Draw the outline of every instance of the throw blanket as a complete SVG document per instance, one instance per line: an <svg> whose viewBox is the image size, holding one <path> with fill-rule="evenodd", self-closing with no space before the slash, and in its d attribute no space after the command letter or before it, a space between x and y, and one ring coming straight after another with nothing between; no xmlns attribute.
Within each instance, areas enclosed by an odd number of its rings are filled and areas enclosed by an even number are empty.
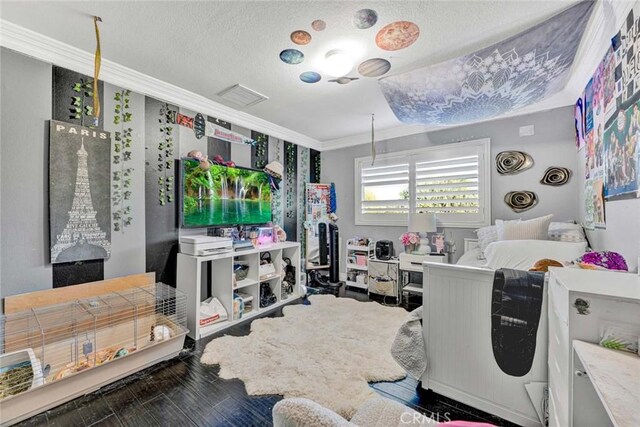
<svg viewBox="0 0 640 427"><path fill-rule="evenodd" d="M420 306L411 312L397 333L392 346L391 353L396 362L410 375L417 379L421 378L427 366L426 350L423 337L422 326L422 316L423 308Z"/></svg>
<svg viewBox="0 0 640 427"><path fill-rule="evenodd" d="M491 335L494 358L503 372L509 375L519 377L526 375L531 369L535 353L537 332L541 314L545 276L543 272L531 272L509 269L500 269L495 272L494 280L491 311L492 327Z"/></svg>

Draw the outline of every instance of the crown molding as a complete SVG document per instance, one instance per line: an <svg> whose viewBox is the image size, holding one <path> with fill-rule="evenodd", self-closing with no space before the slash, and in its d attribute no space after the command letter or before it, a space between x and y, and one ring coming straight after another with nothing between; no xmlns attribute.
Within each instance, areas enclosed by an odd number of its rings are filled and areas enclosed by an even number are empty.
<svg viewBox="0 0 640 427"><path fill-rule="evenodd" d="M103 58L101 65L100 79L106 82L121 87L217 118L239 126L247 128L310 148L318 150L322 150L322 143L310 137L241 111L236 110L192 92L121 65ZM48 63L88 75L93 75L94 55L72 46L0 18L0 45L10 49Z"/></svg>
<svg viewBox="0 0 640 427"><path fill-rule="evenodd" d="M418 125L402 125L384 129L375 129L375 141L381 141L423 133L434 130L438 128L432 126ZM323 151L339 149L359 145L366 144L371 142L371 136L370 132L365 132L335 139L322 141L322 147Z"/></svg>

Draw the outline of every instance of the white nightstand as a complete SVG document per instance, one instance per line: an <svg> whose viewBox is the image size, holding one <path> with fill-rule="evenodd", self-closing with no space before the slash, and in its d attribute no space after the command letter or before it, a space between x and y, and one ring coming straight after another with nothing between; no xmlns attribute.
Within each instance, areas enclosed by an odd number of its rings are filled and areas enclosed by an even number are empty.
<svg viewBox="0 0 640 427"><path fill-rule="evenodd" d="M399 261L396 259L385 260L375 259L370 259L368 265L368 293L383 296L394 297L399 305L401 295L400 291L399 268Z"/></svg>
<svg viewBox="0 0 640 427"><path fill-rule="evenodd" d="M448 254L427 254L423 255L400 253L399 260L400 261L399 265L401 273L401 280L402 294L406 293L410 293L422 295L423 291L423 285L421 280L418 282L414 281L410 281L410 273L423 273L422 263L426 261L428 262L441 263L448 263Z"/></svg>

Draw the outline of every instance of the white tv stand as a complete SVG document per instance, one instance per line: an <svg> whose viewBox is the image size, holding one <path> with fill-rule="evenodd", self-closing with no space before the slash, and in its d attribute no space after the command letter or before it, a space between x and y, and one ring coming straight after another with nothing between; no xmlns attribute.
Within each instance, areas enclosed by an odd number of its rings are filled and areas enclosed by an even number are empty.
<svg viewBox="0 0 640 427"><path fill-rule="evenodd" d="M187 325L190 337L197 340L290 302L300 297L300 245L296 242L283 242L248 250L203 256L196 256L180 253L177 257L177 288L186 295ZM200 327L200 303L210 296L216 296L228 312L229 319ZM233 318L233 295L236 290L253 296L253 311L243 314L241 318ZM281 288L285 264L282 258L289 258L296 271L293 293L282 301ZM266 252L270 252L277 274L261 280L259 276L260 256ZM277 302L265 308L260 308L260 282L268 282L277 298ZM249 264L248 277L234 284L233 264L239 261ZM207 286L209 274L211 286L209 290Z"/></svg>

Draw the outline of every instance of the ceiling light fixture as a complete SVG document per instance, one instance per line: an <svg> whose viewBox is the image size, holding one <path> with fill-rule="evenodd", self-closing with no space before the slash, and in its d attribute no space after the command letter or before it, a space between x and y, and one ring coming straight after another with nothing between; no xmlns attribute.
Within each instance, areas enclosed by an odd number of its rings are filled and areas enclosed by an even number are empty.
<svg viewBox="0 0 640 427"><path fill-rule="evenodd" d="M344 50L335 49L326 53L323 67L326 74L336 77L340 77L344 76L350 72L354 65L354 61Z"/></svg>

